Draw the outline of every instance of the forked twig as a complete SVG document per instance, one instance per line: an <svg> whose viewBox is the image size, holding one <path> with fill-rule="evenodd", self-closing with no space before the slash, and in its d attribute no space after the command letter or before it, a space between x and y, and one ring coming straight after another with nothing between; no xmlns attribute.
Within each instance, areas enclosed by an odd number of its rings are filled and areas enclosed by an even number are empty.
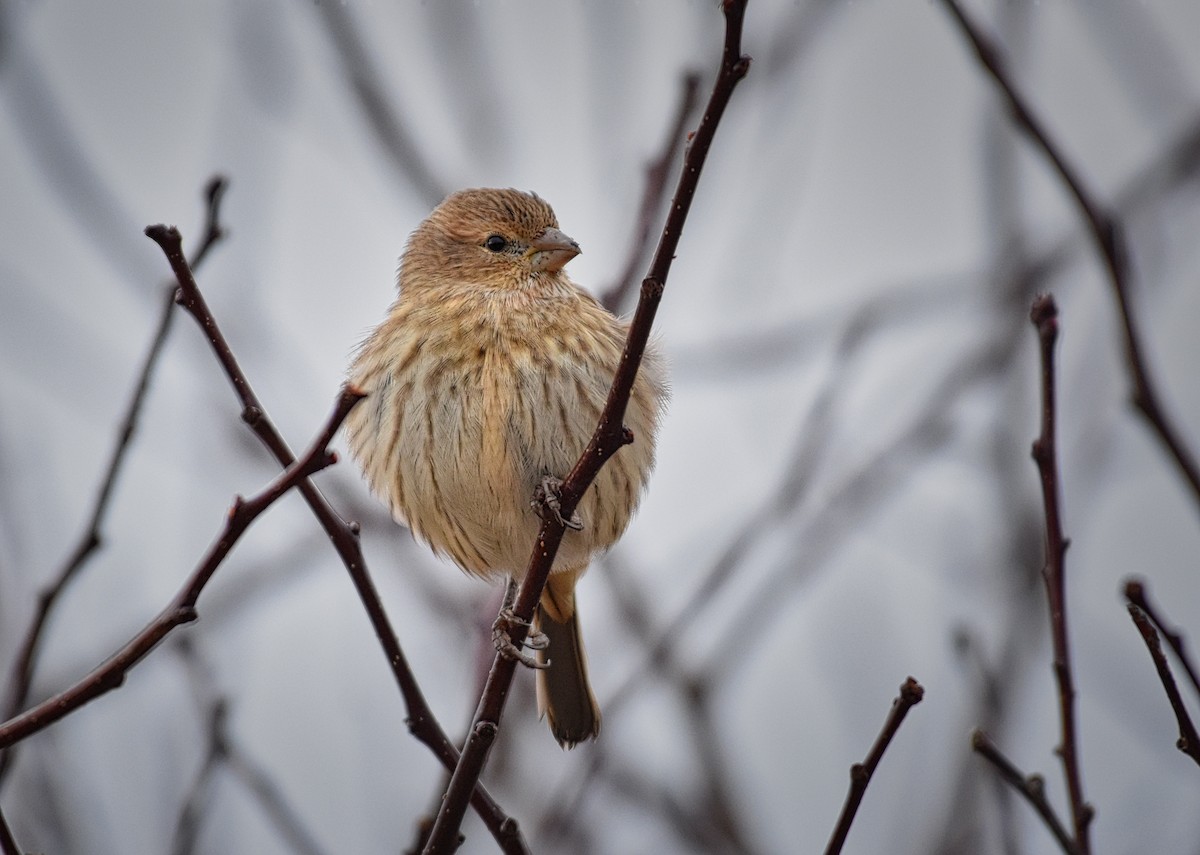
<svg viewBox="0 0 1200 855"><path fill-rule="evenodd" d="M435 718L408 663L367 569L358 536L358 524L344 521L310 480L304 479L297 488L331 541L348 572L379 641L405 702L408 713L407 722L410 732L429 748L446 769L454 769L458 753ZM290 465L293 455L254 392L201 293L182 251L180 235L176 229L159 225L147 228L146 233L163 249L180 285L179 302L195 319L207 337L242 405L242 417L282 466ZM477 785L469 795L471 802L503 851L512 855L528 851L517 822L503 811L482 785Z"/></svg>
<svg viewBox="0 0 1200 855"><path fill-rule="evenodd" d="M1150 603L1146 590L1145 582L1141 579L1133 578L1126 581L1125 595L1128 602L1139 607L1146 614L1166 640L1185 670L1196 692L1200 694L1200 677L1185 646L1184 638L1179 631L1168 624L1154 605Z"/></svg>
<svg viewBox="0 0 1200 855"><path fill-rule="evenodd" d="M971 735L971 748L993 765L1003 780L1009 784L1034 808L1058 842L1066 855L1075 855L1076 850L1070 834L1058 817L1046 797L1044 778L1040 775L1025 775L1006 757L983 731L976 729Z"/></svg>
<svg viewBox="0 0 1200 855"><path fill-rule="evenodd" d="M362 393L347 387L341 393L333 413L306 453L291 465L260 493L249 500L236 497L223 530L175 598L155 619L105 662L71 687L0 725L0 748L6 748L54 723L85 704L122 685L128 672L134 667L173 630L196 619L196 604L203 589L239 539L256 519L278 499L313 473L334 463L337 456L326 449L333 436L355 404L363 397Z"/></svg>
<svg viewBox="0 0 1200 855"><path fill-rule="evenodd" d="M850 787L840 815L825 851L825 855L838 855L841 851L871 778L889 745L910 709L922 701L924 689L911 675L900 688L900 694L893 702L892 708L879 735L863 763L855 763L850 770Z"/></svg>
<svg viewBox="0 0 1200 855"><path fill-rule="evenodd" d="M56 575L39 593L37 609L15 656L9 692L0 716L5 720L16 715L28 704L36 662L49 617L64 591L102 544L104 524L118 478L132 443L154 371L164 347L174 315L174 297L177 286L173 283L162 288L164 297L158 323L143 362L130 400L117 432L117 439L98 489L87 524L77 543ZM205 188L206 222L202 237L192 256L193 268L201 265L211 249L227 234L220 222L220 205L228 185L224 177L214 176ZM0 783L4 780L11 768L16 751L0 752Z"/></svg>
<svg viewBox="0 0 1200 855"><path fill-rule="evenodd" d="M1159 635L1147 613L1133 602L1126 607L1150 654L1163 687L1176 718L1180 733L1176 746L1200 766L1200 736L1187 710L1161 645Z"/></svg>
<svg viewBox="0 0 1200 855"><path fill-rule="evenodd" d="M571 473L561 485L561 517L568 520L603 464L634 437L622 426L625 410L703 166L722 115L736 86L749 70L750 58L741 54L741 36L746 0L727 0L723 4L726 26L721 66L703 117L688 147L673 203L630 327L627 342L597 429ZM496 655L461 756L449 784L425 850L426 854L452 852L456 847L467 798L478 782L499 726L499 721L515 674L516 662ZM519 619L530 622L565 530L556 515L546 514L513 610ZM512 633L513 644L520 645L525 636L524 627L517 626Z"/></svg>

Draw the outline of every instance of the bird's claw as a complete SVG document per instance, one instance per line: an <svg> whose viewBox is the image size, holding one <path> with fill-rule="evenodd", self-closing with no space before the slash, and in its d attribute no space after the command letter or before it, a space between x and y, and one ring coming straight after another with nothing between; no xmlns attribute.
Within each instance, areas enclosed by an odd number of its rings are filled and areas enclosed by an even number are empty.
<svg viewBox="0 0 1200 855"><path fill-rule="evenodd" d="M582 517L575 511L569 520L563 517L561 505L561 494L562 480L546 474L539 485L535 487L533 500L530 504L534 510L542 519L546 519L547 512L565 528L580 532L584 526Z"/></svg>
<svg viewBox="0 0 1200 855"><path fill-rule="evenodd" d="M534 629L530 623L517 617L510 607L505 607L501 611L492 627L492 641L498 653L505 658L519 662L527 667L537 670L544 670L550 666L550 661L540 662L532 655L524 651L522 647L537 651L544 650L549 646L549 639L545 634ZM523 626L528 628L528 632L520 647L513 643L510 631L515 626Z"/></svg>

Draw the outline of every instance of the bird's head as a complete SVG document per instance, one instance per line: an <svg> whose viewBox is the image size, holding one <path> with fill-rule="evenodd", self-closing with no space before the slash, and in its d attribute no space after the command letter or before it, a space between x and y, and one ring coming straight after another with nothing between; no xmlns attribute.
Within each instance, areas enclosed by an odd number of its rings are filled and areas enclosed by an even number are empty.
<svg viewBox="0 0 1200 855"><path fill-rule="evenodd" d="M578 244L560 230L553 209L535 194L509 189L471 189L457 192L446 198L417 229L410 238L401 266L401 288L410 288L419 283L467 283L502 288L526 288L548 277L561 277L561 268L581 251Z"/></svg>

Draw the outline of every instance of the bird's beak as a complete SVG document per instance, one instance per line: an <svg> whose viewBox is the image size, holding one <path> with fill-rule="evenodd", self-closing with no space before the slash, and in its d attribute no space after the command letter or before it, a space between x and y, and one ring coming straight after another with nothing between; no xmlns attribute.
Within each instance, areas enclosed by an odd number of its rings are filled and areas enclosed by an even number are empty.
<svg viewBox="0 0 1200 855"><path fill-rule="evenodd" d="M557 228L548 228L530 244L526 256L530 261L533 269L543 271L557 271L573 258L581 252L579 244Z"/></svg>

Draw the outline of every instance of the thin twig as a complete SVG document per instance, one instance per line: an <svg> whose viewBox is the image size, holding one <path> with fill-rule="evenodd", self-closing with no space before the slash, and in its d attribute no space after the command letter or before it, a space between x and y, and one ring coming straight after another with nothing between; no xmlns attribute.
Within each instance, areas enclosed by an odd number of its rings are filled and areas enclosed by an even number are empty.
<svg viewBox="0 0 1200 855"><path fill-rule="evenodd" d="M893 702L892 708L879 735L864 762L852 765L850 772L850 787L839 818L825 851L825 855L836 855L840 853L871 778L889 745L910 709L922 700L925 689L910 675L900 688L900 694Z"/></svg>
<svg viewBox="0 0 1200 855"><path fill-rule="evenodd" d="M1076 855L1077 851L1071 836L1054 811L1045 794L1045 782L1041 775L1026 776L1010 761L1001 752L986 734L980 730L975 730L971 735L971 745L973 750L982 756L992 764L1005 782L1009 783L1034 808L1056 839L1066 855Z"/></svg>
<svg viewBox="0 0 1200 855"><path fill-rule="evenodd" d="M359 524L343 521L311 481L306 479L300 482L298 489L332 543L348 572L379 641L405 702L410 733L427 746L447 770L455 768L459 755L434 716L408 663L367 569L359 540ZM243 407L242 417L282 466L290 465L293 455L254 392L201 293L183 255L178 231L164 226L151 226L145 231L162 248L180 284L179 302L195 319L205 333ZM503 851L509 855L529 852L516 820L506 814L480 784L470 796L471 802Z"/></svg>
<svg viewBox="0 0 1200 855"><path fill-rule="evenodd" d="M1018 90L999 47L966 13L956 0L942 0L973 46L980 62L1001 88L1016 123L1046 156L1076 202L1101 255L1120 315L1126 363L1131 376L1133 404L1149 423L1191 489L1196 506L1200 511L1200 465L1165 410L1147 366L1131 293L1130 255L1122 224L1114 211L1099 201L1083 180L1077 168L1068 161L1061 148Z"/></svg>
<svg viewBox="0 0 1200 855"><path fill-rule="evenodd" d="M1054 672L1058 687L1061 730L1061 740L1058 750L1063 766L1071 808L1074 838L1078 855L1090 855L1088 830L1094 811L1084 798L1078 751L1074 687L1071 664L1066 609L1065 554L1069 541L1064 537L1061 522L1059 477L1056 443L1056 384L1054 350L1058 332L1058 311L1052 295L1041 295L1034 300L1030 318L1038 332L1042 378L1041 431L1031 450L1038 469L1042 489L1046 526L1046 561L1043 572L1050 614Z"/></svg>
<svg viewBox="0 0 1200 855"><path fill-rule="evenodd" d="M688 147L673 203L632 321L627 342L597 429L575 466L561 486L561 514L546 514L513 609L519 619L528 622L540 597L565 529L559 519L568 519L605 462L634 437L623 425L624 413L703 166L722 115L737 84L749 72L750 58L741 54L741 36L746 0L727 0L723 5L726 27L721 66L703 117ZM516 663L497 654L489 675L459 762L454 771L425 850L427 855L454 851L468 797L482 774L515 673ZM525 638L524 628L518 624L511 641L519 646Z"/></svg>
<svg viewBox="0 0 1200 855"><path fill-rule="evenodd" d="M39 593L37 609L15 657L9 693L1 715L4 720L15 716L27 705L40 646L51 613L64 591L103 543L103 527L118 478L132 443L154 371L164 347L174 315L174 297L177 286L172 283L163 287L164 297L157 326L139 372L134 391L117 432L117 439L95 498L89 520L78 542L57 574ZM214 176L205 188L206 224L201 240L192 255L192 267L200 266L212 248L226 233L219 221L220 204L228 184L222 176ZM11 769L15 751L0 752L0 783Z"/></svg>
<svg viewBox="0 0 1200 855"><path fill-rule="evenodd" d="M157 617L111 657L74 685L44 702L0 725L0 748L5 748L41 730L98 697L122 685L127 674L174 629L197 618L196 603L205 586L236 543L255 520L278 499L313 473L334 463L337 456L326 449L333 436L355 404L364 396L348 386L340 395L334 411L308 451L291 465L258 495L249 500L236 497L223 530L175 598Z"/></svg>
<svg viewBox="0 0 1200 855"><path fill-rule="evenodd" d="M1184 639L1179 630L1167 624L1161 614L1149 601L1144 580L1132 578L1126 581L1125 595L1128 602L1139 607L1150 619L1171 647L1187 674L1195 690L1200 694L1200 677L1185 647Z"/></svg>
<svg viewBox="0 0 1200 855"><path fill-rule="evenodd" d="M646 165L644 190L639 210L635 235L630 247L624 268L610 287L600 295L599 300L610 311L617 312L633 289L656 222L657 213L666 195L670 167L675 158L678 146L683 140L686 124L695 108L699 91L700 75L693 71L684 74L677 110L659 154Z"/></svg>
<svg viewBox="0 0 1200 855"><path fill-rule="evenodd" d="M1161 645L1159 635L1147 613L1132 602L1126 607L1150 654L1163 687L1176 718L1180 733L1176 746L1200 766L1200 736L1187 710Z"/></svg>

